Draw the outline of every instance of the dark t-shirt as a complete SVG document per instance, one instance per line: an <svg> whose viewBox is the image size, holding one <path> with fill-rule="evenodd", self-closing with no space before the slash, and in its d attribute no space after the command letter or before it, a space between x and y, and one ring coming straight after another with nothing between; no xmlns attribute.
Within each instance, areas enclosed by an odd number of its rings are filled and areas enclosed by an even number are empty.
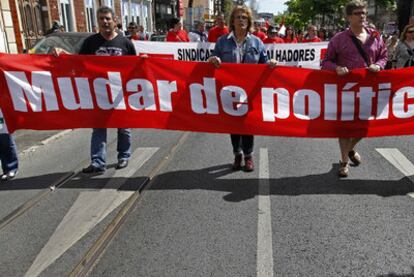
<svg viewBox="0 0 414 277"><path fill-rule="evenodd" d="M136 55L135 47L131 41L124 36L118 35L112 40L106 40L99 32L86 38L81 47L79 54L84 55L90 55L111 56L115 56Z"/></svg>

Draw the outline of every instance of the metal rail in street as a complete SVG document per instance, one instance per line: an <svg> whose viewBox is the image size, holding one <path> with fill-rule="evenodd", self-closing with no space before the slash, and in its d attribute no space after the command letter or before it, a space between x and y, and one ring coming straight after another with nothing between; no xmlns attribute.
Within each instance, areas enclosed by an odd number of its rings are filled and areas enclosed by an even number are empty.
<svg viewBox="0 0 414 277"><path fill-rule="evenodd" d="M176 144L174 144L166 155L152 170L148 176L140 185L140 189L134 192L127 200L113 220L108 225L95 242L89 249L72 271L69 276L71 277L80 276L88 276L102 256L126 220L128 216L141 199L142 191L150 188L157 178L158 174L172 159L172 158L185 141L187 140L189 133L187 132L182 134Z"/></svg>

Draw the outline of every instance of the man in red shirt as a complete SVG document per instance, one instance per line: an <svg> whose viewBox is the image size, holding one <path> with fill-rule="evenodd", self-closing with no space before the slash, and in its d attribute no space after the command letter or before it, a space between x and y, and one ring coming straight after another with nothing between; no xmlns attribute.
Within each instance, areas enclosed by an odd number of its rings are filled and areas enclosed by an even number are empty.
<svg viewBox="0 0 414 277"><path fill-rule="evenodd" d="M224 19L224 15L221 14L216 17L216 26L213 27L209 30L208 35L208 41L211 42L217 42L218 38L222 36L222 35L229 34L229 30L227 26L225 26Z"/></svg>
<svg viewBox="0 0 414 277"><path fill-rule="evenodd" d="M303 41L303 43L310 42L321 42L321 39L317 37L317 30L316 26L312 25L311 24L308 28L308 32Z"/></svg>
<svg viewBox="0 0 414 277"><path fill-rule="evenodd" d="M187 33L186 31L182 29L182 24L179 18L172 18L170 22L171 29L168 32L166 37L166 41L169 42L189 42L189 38Z"/></svg>
<svg viewBox="0 0 414 277"><path fill-rule="evenodd" d="M260 22L255 21L254 23L254 27L255 31L252 34L259 38L264 42L264 41L267 37L265 33L261 31L261 26Z"/></svg>
<svg viewBox="0 0 414 277"><path fill-rule="evenodd" d="M267 34L267 38L263 41L265 44L280 43L284 43L284 41L282 38L278 37L278 31L277 27L273 26L270 26L268 29Z"/></svg>

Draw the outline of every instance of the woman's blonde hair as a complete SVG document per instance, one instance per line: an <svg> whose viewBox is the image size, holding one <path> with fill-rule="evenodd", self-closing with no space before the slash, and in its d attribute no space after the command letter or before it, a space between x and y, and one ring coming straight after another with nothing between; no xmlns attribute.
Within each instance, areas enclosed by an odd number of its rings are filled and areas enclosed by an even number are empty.
<svg viewBox="0 0 414 277"><path fill-rule="evenodd" d="M238 5L233 8L233 9L230 16L230 22L229 27L230 25L230 31L234 31L235 30L234 26L234 22L235 18L237 12L241 11L247 14L248 20L248 22L247 31L250 32L252 31L253 23L253 16L251 11L250 8L244 5Z"/></svg>
<svg viewBox="0 0 414 277"><path fill-rule="evenodd" d="M409 28L414 28L414 24L409 24L405 26L401 34L400 39L401 41L405 41L406 39L406 35Z"/></svg>

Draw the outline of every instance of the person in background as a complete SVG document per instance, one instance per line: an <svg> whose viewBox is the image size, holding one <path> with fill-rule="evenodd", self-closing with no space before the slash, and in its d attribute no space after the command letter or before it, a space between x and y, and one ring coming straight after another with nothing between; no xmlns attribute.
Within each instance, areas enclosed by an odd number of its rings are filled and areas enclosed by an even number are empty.
<svg viewBox="0 0 414 277"><path fill-rule="evenodd" d="M64 27L59 21L55 20L56 21L53 21L51 29L47 30L45 34L46 35L48 35L52 33L60 32L64 32Z"/></svg>
<svg viewBox="0 0 414 277"><path fill-rule="evenodd" d="M0 181L6 181L12 179L17 175L18 171L18 158L16 146L15 142L13 138L10 134L6 133L0 133L0 157L3 173L0 177Z"/></svg>
<svg viewBox="0 0 414 277"><path fill-rule="evenodd" d="M131 22L128 24L127 31L128 35L126 37L131 40L141 40L140 37L139 35L138 37L138 24L135 22Z"/></svg>
<svg viewBox="0 0 414 277"><path fill-rule="evenodd" d="M288 26L286 29L286 34L284 38L284 42L287 43L297 43L297 41L294 30L292 26Z"/></svg>
<svg viewBox="0 0 414 277"><path fill-rule="evenodd" d="M224 17L223 13L219 15L217 15L215 20L216 24L216 25L209 30L208 35L208 41L211 42L217 42L218 38L229 33L229 30L227 26L225 26Z"/></svg>
<svg viewBox="0 0 414 277"><path fill-rule="evenodd" d="M303 43L304 39L304 35L302 30L298 30L297 33L297 38L296 36L297 43Z"/></svg>
<svg viewBox="0 0 414 277"><path fill-rule="evenodd" d="M322 69L334 71L340 76L348 75L351 70L361 68L365 68L369 71L374 73L378 72L385 67L387 60L387 50L379 34L376 30L365 27L367 13L365 1L357 0L353 0L348 3L345 8L346 16L350 26L347 30L336 34L329 42L326 55L322 63ZM348 138L340 137L339 142L341 157L338 173L339 177L347 177L349 173L349 159L356 166L360 165L362 160L360 155L355 149L356 145L360 142L362 138Z"/></svg>
<svg viewBox="0 0 414 277"><path fill-rule="evenodd" d="M327 39L327 32L324 28L320 28L318 31L318 38L322 41L326 41Z"/></svg>
<svg viewBox="0 0 414 277"><path fill-rule="evenodd" d="M410 25L406 25L401 34L399 43L398 44L396 48L395 56L396 60L396 68L398 68L409 67L414 66L414 24L408 24Z"/></svg>
<svg viewBox="0 0 414 277"><path fill-rule="evenodd" d="M317 34L317 30L316 26L312 25L311 24L308 28L308 32L305 37L303 41L303 43L316 42L321 42L321 39L315 34Z"/></svg>
<svg viewBox="0 0 414 277"><path fill-rule="evenodd" d="M178 18L172 18L170 21L170 29L167 34L166 37L166 41L169 42L189 42L188 34L187 33L184 29L183 31L181 20Z"/></svg>
<svg viewBox="0 0 414 277"><path fill-rule="evenodd" d="M138 31L137 35L138 35L140 40L145 40L145 41L149 40L149 34L147 33L142 25L139 25L138 27Z"/></svg>
<svg viewBox="0 0 414 277"><path fill-rule="evenodd" d="M275 26L269 26L267 34L267 36L263 42L265 44L282 43L284 43L284 40L278 36L278 31L279 31L277 27Z"/></svg>
<svg viewBox="0 0 414 277"><path fill-rule="evenodd" d="M251 34L253 19L251 10L245 6L235 6L231 13L230 20L230 28L231 32L229 35L221 36L214 47L213 55L207 60L219 68L222 62L231 63L263 64L268 63L272 67L276 66L276 59L269 60L263 43L259 38ZM244 171L249 172L254 170L253 157L253 153L254 139L253 135L232 134L231 139L234 156L234 162L232 166L233 170L238 170L242 169L243 154L244 156Z"/></svg>
<svg viewBox="0 0 414 277"><path fill-rule="evenodd" d="M255 21L254 24L254 31L255 32L251 33L260 39L264 42L264 41L267 37L266 33L262 32L261 29L261 23L257 21Z"/></svg>
<svg viewBox="0 0 414 277"><path fill-rule="evenodd" d="M208 35L205 30L205 23L202 21L200 21L195 24L195 29L190 32L189 34L189 38L191 42L207 42L208 40Z"/></svg>
<svg viewBox="0 0 414 277"><path fill-rule="evenodd" d="M117 23L115 30L117 33L123 36L125 36L125 31L124 33L122 23Z"/></svg>
<svg viewBox="0 0 414 277"><path fill-rule="evenodd" d="M136 22L130 22L128 25L128 34L126 37L131 40L148 40L148 35L146 35L143 31L143 27L138 25Z"/></svg>
<svg viewBox="0 0 414 277"><path fill-rule="evenodd" d="M385 69L392 69L396 67L396 51L399 40L397 35L391 35L391 36L387 45L388 60Z"/></svg>

